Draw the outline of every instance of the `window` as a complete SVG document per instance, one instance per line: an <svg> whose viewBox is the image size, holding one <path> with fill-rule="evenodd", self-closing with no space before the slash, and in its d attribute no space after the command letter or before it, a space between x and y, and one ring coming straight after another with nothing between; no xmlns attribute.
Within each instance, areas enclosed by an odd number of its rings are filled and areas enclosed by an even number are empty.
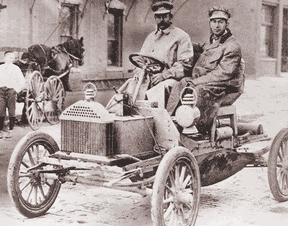
<svg viewBox="0 0 288 226"><path fill-rule="evenodd" d="M283 25L282 42L282 56L288 57L288 9L284 8L283 11Z"/></svg>
<svg viewBox="0 0 288 226"><path fill-rule="evenodd" d="M107 17L108 29L107 27L108 32L107 49L108 47L107 66L111 66L122 67L122 39L123 19L123 10L114 9L110 9L108 14L106 15Z"/></svg>
<svg viewBox="0 0 288 226"><path fill-rule="evenodd" d="M70 4L62 4L62 7L60 12L61 32L61 36L60 34L61 40L61 42L65 42L66 41L70 38L78 38L78 18L79 14L78 5Z"/></svg>
<svg viewBox="0 0 288 226"><path fill-rule="evenodd" d="M282 39L282 50L281 67L281 72L288 72L288 9L286 8L284 8L283 11L283 22Z"/></svg>
<svg viewBox="0 0 288 226"><path fill-rule="evenodd" d="M260 53L262 57L273 57L273 47L274 49L273 40L274 40L273 35L273 28L274 20L275 8L274 6L262 5L261 31L260 48Z"/></svg>

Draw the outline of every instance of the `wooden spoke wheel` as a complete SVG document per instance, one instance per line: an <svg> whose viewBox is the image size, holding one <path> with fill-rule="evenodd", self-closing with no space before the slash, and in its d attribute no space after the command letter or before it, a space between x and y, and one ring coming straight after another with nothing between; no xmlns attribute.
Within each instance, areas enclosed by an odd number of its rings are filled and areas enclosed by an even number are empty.
<svg viewBox="0 0 288 226"><path fill-rule="evenodd" d="M35 71L30 74L29 75L28 84L25 103L26 105L26 115L28 122L30 126L33 130L37 130L42 125L44 114L43 115L44 99L45 94L44 91L44 83L43 78L39 71Z"/></svg>
<svg viewBox="0 0 288 226"><path fill-rule="evenodd" d="M53 169L51 165L40 165L41 161L44 157L59 151L59 147L53 138L49 135L43 132L35 131L23 137L17 145L14 150L11 157L8 169L7 180L8 191L11 199L17 210L23 215L30 218L40 216L47 212L53 204L59 192L61 185L60 180L48 179L45 173L40 171Z"/></svg>
<svg viewBox="0 0 288 226"><path fill-rule="evenodd" d="M62 83L60 79L56 76L50 76L45 83L44 87L45 93L44 110L44 114L48 122L53 125L59 123L59 117L62 112L63 112L64 108L65 91Z"/></svg>
<svg viewBox="0 0 288 226"><path fill-rule="evenodd" d="M156 173L155 180L153 186L153 190L151 202L151 215L154 226L175 225L191 226L195 224L198 212L200 199L200 189L201 189L199 168L195 158L188 149L181 147L176 147L172 149L165 155L160 163Z"/></svg>
<svg viewBox="0 0 288 226"><path fill-rule="evenodd" d="M277 134L272 143L271 148L269 153L268 164L268 179L271 192L276 200L280 202L287 201L288 199L288 128L284 128Z"/></svg>

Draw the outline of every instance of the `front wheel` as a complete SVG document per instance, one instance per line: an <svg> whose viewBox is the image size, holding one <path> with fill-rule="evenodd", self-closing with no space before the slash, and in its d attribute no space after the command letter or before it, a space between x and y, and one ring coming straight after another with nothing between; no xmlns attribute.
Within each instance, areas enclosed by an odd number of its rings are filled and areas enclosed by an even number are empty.
<svg viewBox="0 0 288 226"><path fill-rule="evenodd" d="M277 134L272 143L271 148L269 153L268 164L268 179L271 192L275 199L280 202L288 201L288 128L284 128Z"/></svg>
<svg viewBox="0 0 288 226"><path fill-rule="evenodd" d="M175 225L180 225L191 226L195 224L197 217L199 207L201 186L200 181L200 175L198 165L196 160L189 150L183 147L175 147L168 152L163 158L159 165L158 169L156 173L151 201L151 215L154 226Z"/></svg>
<svg viewBox="0 0 288 226"><path fill-rule="evenodd" d="M45 133L37 131L24 136L17 145L14 150L11 157L8 169L7 180L8 192L13 203L17 210L23 215L29 218L37 217L42 215L48 211L56 199L62 184L57 180L45 178L45 173L41 173L41 170L50 169L49 166L39 166L39 164L44 157L59 151L59 147L53 138L49 135Z"/></svg>

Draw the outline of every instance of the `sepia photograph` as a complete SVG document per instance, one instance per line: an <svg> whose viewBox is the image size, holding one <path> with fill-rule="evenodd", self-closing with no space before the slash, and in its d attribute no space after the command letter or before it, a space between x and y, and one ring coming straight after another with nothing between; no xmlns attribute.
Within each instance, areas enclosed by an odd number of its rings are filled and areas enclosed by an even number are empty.
<svg viewBox="0 0 288 226"><path fill-rule="evenodd" d="M288 0L34 0L0 0L0 212L1 226L136 226L287 226L288 219Z"/></svg>

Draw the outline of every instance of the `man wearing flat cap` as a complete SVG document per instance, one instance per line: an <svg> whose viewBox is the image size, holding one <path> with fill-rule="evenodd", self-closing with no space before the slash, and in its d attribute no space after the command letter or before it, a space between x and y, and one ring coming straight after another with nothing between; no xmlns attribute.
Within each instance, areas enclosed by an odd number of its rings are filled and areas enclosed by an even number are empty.
<svg viewBox="0 0 288 226"><path fill-rule="evenodd" d="M213 7L208 13L210 18L209 23L211 34L208 40L202 44L193 44L195 56L198 55L199 57L192 71L192 77L183 78L179 83L173 86L167 105L167 110L172 116L179 104L179 97L182 89L188 86L195 88L198 95L198 100L196 105L199 109L201 113L200 119L196 126L199 132L204 133L209 133L214 119L218 111L220 106L229 105L233 104L243 92L244 80L244 62L242 58L240 43L228 28L230 15L230 11L225 8L220 6L218 7Z"/></svg>
<svg viewBox="0 0 288 226"><path fill-rule="evenodd" d="M146 93L146 96L149 100L158 102L158 107L164 107L165 103L165 89L171 88L174 83L178 80L179 81L184 77L191 74L193 55L193 47L189 35L181 29L173 25L172 20L173 16L171 12L173 8L173 4L166 1L161 1L152 5L152 10L154 13L155 20L157 25L157 29L148 35L139 53L153 57L161 61L165 64L164 70L160 73L148 76L143 83L147 85L147 89L142 89L142 91L149 89ZM135 68L134 80L137 80L140 73L140 68Z"/></svg>

